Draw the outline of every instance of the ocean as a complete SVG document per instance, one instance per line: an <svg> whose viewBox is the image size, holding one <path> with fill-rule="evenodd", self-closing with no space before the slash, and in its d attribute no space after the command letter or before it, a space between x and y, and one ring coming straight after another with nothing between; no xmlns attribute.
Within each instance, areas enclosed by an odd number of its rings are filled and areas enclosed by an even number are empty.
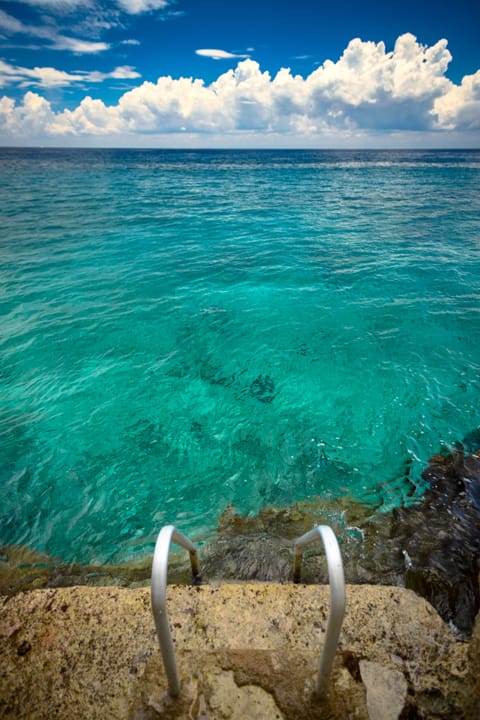
<svg viewBox="0 0 480 720"><path fill-rule="evenodd" d="M171 523L201 544L213 536L220 514L229 506L252 516L265 507L287 507L298 501L330 502L338 498L362 503L378 513L418 501L425 488L421 475L431 454L449 451L478 433L480 415L480 151L208 151L17 149L0 149L0 544L24 545L68 562L89 563L122 562L149 554L161 525Z"/></svg>

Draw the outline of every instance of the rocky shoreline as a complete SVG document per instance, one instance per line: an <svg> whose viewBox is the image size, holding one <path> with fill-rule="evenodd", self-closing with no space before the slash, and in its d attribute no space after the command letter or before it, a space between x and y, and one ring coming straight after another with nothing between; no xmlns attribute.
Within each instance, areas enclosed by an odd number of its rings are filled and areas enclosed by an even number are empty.
<svg viewBox="0 0 480 720"><path fill-rule="evenodd" d="M420 503L388 512L379 512L346 498L325 504L321 501L298 503L288 509L265 508L255 517L242 517L230 506L220 518L215 538L201 548L200 557L205 582L230 581L260 581L289 582L292 578L292 541L316 524L328 523L332 526L341 544L346 580L351 584L377 584L410 588L429 601L459 637L467 639L471 634L475 617L480 608L479 574L480 570L480 451L468 452L462 447L450 454L433 456L422 476L428 486ZM83 566L62 563L24 548L8 546L0 549L0 593L9 596L24 590L64 587L73 585L135 587L149 585L151 558L123 565ZM327 583L327 572L321 545L305 554L303 580L308 583ZM172 553L169 569L170 582L189 583L189 560L180 553Z"/></svg>

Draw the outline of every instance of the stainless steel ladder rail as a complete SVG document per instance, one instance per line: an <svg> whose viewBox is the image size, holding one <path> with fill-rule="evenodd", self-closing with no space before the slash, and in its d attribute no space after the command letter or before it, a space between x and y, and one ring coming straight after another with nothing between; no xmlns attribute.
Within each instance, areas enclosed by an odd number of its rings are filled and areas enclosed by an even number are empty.
<svg viewBox="0 0 480 720"><path fill-rule="evenodd" d="M342 558L338 542L332 528L321 524L294 541L295 556L294 561L294 582L299 584L301 576L301 565L303 549L306 545L320 537L323 543L326 555L330 590L330 609L323 648L321 655L314 696L319 699L325 696L337 648L345 611L346 598L345 593L345 582Z"/></svg>
<svg viewBox="0 0 480 720"><path fill-rule="evenodd" d="M174 698L178 697L180 690L180 682L177 667L173 642L169 622L166 599L168 564L168 558L171 541L189 551L192 571L192 584L200 584L201 580L197 550L191 541L172 525L163 527L157 538L152 565L151 582L151 604L163 662L167 678L169 694Z"/></svg>
<svg viewBox="0 0 480 720"><path fill-rule="evenodd" d="M201 580L197 551L192 542L171 524L162 528L157 538L152 565L151 584L151 604L163 662L167 678L169 694L175 699L180 693L180 682L177 667L166 602L168 559L171 541L189 551L192 571L192 584L199 584ZM318 526L294 541L294 582L300 582L302 554L305 546L320 536L324 545L326 555L330 587L330 609L314 695L319 698L323 697L326 691L336 652L345 610L345 583L342 559L339 546L333 530L328 526Z"/></svg>

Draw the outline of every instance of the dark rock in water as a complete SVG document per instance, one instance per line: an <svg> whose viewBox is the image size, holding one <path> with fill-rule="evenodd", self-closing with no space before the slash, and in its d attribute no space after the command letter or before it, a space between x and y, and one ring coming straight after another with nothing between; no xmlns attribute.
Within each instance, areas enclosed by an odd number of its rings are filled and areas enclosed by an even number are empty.
<svg viewBox="0 0 480 720"><path fill-rule="evenodd" d="M480 608L480 453L466 456L460 451L447 456L435 455L422 476L429 484L421 503L387 513L375 513L371 507L362 506L348 498L327 502L323 501L299 503L288 509L263 508L256 517L242 517L228 507L220 519L217 538L205 551L206 576L221 579L290 581L292 576L293 539L317 524L330 524L340 542L347 582L398 585L412 589L431 603L445 621L464 638L471 634L475 617ZM304 554L302 580L306 582L328 582L323 546L319 543Z"/></svg>
<svg viewBox="0 0 480 720"><path fill-rule="evenodd" d="M328 524L334 531L341 545L347 583L375 583L403 585L403 568L401 553L398 571L390 572L389 555L384 553L380 560L380 554L365 552L364 531L371 521L372 507L361 504L349 497L327 500L320 498L310 501L300 501L287 508L263 507L256 516L242 516L232 506L228 506L219 518L217 537L202 549L202 564L205 570L204 576L212 580L261 581L290 582L293 578L293 541L316 525ZM328 583L328 574L323 547L320 538L304 554L302 570L302 583ZM373 535L377 536L378 530L376 525Z"/></svg>
<svg viewBox="0 0 480 720"><path fill-rule="evenodd" d="M274 381L272 379L269 375L260 375L250 384L250 394L262 403L271 403L274 399L276 394Z"/></svg>
<svg viewBox="0 0 480 720"><path fill-rule="evenodd" d="M436 455L431 458L429 466L421 476L430 484L420 505L397 511L391 532L402 549L406 565L405 585L427 599L437 610L446 622L450 623L462 634L467 636L471 633L475 616L480 608L479 574L480 568L480 510L478 500L480 496L480 454L466 455L459 451L447 456Z"/></svg>

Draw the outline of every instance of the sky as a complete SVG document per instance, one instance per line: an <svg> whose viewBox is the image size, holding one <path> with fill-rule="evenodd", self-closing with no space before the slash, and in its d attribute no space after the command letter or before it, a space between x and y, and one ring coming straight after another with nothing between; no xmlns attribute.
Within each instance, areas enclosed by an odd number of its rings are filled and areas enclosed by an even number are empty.
<svg viewBox="0 0 480 720"><path fill-rule="evenodd" d="M93 147L480 147L480 0L403 0L394 5L383 0L275 0L244 0L240 3L215 0L0 0L0 145L32 145Z"/></svg>

